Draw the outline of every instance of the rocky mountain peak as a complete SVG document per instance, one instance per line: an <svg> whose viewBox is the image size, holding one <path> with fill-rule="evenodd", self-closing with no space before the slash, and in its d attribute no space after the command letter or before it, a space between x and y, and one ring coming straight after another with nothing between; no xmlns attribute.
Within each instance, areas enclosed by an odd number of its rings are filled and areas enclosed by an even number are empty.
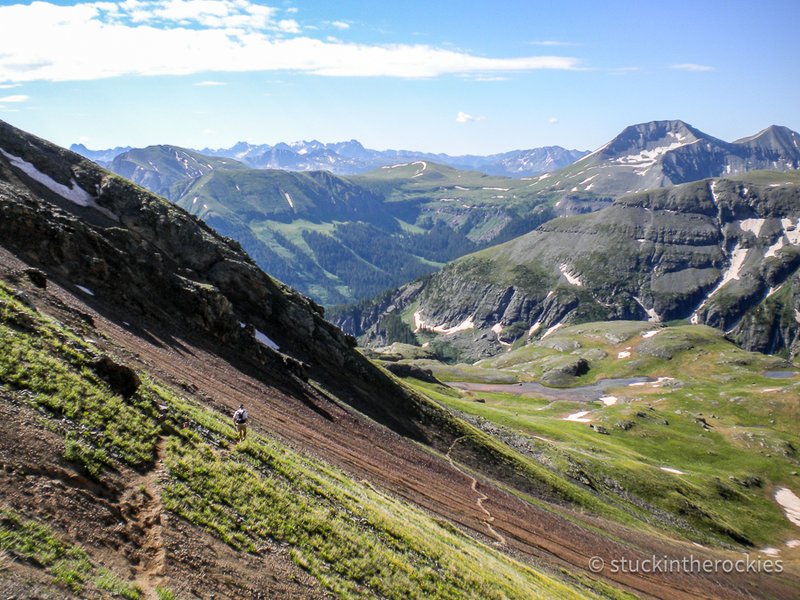
<svg viewBox="0 0 800 600"><path fill-rule="evenodd" d="M629 126L604 147L601 154L604 158L615 159L663 147L667 151L709 137L680 120L670 120L668 121L655 121Z"/></svg>

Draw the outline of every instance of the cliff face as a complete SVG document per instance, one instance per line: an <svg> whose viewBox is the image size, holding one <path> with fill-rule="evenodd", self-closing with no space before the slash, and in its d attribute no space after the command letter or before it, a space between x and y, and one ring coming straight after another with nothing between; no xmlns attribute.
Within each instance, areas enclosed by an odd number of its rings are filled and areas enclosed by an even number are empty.
<svg viewBox="0 0 800 600"><path fill-rule="evenodd" d="M632 319L659 321L682 319L723 329L747 349L798 352L798 321L794 312L800 305L797 270L800 263L800 188L796 174L765 173L733 179L711 179L624 197L598 213L552 220L525 236L455 261L421 284L403 287L395 297L383 299L384 306L416 313L416 322L474 357L482 356L523 335L537 339L559 325L593 320ZM354 333L365 336L366 341L379 346L386 341L376 334L376 322L367 320ZM446 330L467 323L460 332ZM483 338L474 352L468 347Z"/></svg>

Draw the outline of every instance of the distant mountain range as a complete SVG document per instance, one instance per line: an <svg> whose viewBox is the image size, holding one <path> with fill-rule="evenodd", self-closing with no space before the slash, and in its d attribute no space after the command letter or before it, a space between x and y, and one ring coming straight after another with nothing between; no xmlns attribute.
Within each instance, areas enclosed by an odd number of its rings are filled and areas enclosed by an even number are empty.
<svg viewBox="0 0 800 600"><path fill-rule="evenodd" d="M87 148L84 144L80 143L81 144L73 144L70 148L70 150L100 165L105 166L115 159L115 157L123 153L133 149L131 146L119 147L119 146L112 149L98 150L92 150Z"/></svg>
<svg viewBox="0 0 800 600"><path fill-rule="evenodd" d="M191 150L203 155L235 159L253 168L298 171L326 170L339 175L359 174L385 166L406 162L429 161L464 170L477 170L488 174L514 177L531 176L559 169L586 155L588 151L568 150L559 146L551 146L482 156L476 155L455 156L402 150L389 150L381 151L366 149L356 140L327 144L314 140L302 142L254 145L246 142L239 142L230 148ZM106 167L118 156L133 149L119 147L107 150L89 150L82 144L73 144L70 149Z"/></svg>
<svg viewBox="0 0 800 600"><path fill-rule="evenodd" d="M681 121L659 121L630 126L601 148L566 167L538 176L509 178L461 170L399 153L381 157L397 161L361 175L339 176L321 171L295 172L252 167L268 156L295 157L294 168L307 168L336 156L361 164L375 154L354 141L328 145L312 142L271 147L240 144L224 151L235 156L210 155L173 146L155 146L123 152L110 163L109 169L167 198L201 218L223 234L238 240L262 268L325 305L359 301L441 268L447 261L527 233L553 217L598 211L627 193L720 176L730 176L756 169L795 170L800 162L800 135L784 127L772 126L753 136L728 143L708 135ZM508 167L521 158L504 155ZM365 329L351 323L353 333Z"/></svg>

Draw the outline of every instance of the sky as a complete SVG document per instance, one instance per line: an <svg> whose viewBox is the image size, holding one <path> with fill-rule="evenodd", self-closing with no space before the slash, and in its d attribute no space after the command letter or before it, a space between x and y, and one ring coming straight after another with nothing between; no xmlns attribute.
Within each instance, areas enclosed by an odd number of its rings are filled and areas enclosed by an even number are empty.
<svg viewBox="0 0 800 600"><path fill-rule="evenodd" d="M486 154L551 145L590 151L602 146L628 125L654 120L680 119L713 136L732 142L776 123L800 132L800 0L700 0L663 2L498 0L490 3L473 0L339 0L165 0L0 2L0 119L64 146L80 142L93 149L169 144L201 149L227 147L238 141L269 144L316 139L326 143L356 139L369 148L469 154Z"/></svg>

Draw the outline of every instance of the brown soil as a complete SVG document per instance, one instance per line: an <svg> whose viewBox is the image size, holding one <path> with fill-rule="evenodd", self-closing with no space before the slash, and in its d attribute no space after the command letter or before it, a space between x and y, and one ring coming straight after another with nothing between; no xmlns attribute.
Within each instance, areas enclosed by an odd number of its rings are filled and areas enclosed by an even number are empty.
<svg viewBox="0 0 800 600"><path fill-rule="evenodd" d="M247 374L177 331L164 332L116 312L96 299L79 298L51 283L46 294L31 290L42 310L64 321L77 319L67 307L89 314L94 319L99 344L131 366L188 390L200 401L230 414L242 402L249 411L251 428L280 439L296 449L336 465L352 475L412 503L512 555L557 574L561 569L595 577L606 577L613 584L646 597L679 600L767 597L796 600L800 574L786 571L781 578L755 574L613 573L606 568L600 576L589 573L589 558L600 555L608 566L614 558L643 559L652 557L741 558L739 553L706 550L662 536L646 535L564 507L534 505L500 489L490 481L471 474L457 464L463 445L454 442L446 457L439 456L350 411L307 385L301 401L273 387L267 377L251 371ZM120 473L107 490L91 490L73 483L74 474L58 476L53 473L70 472L54 450L61 443L33 421L21 428L0 414L4 472L0 473L0 501L31 515L48 516L52 525L78 542L108 556L108 561L123 568L126 564L143 589L152 590L160 581L201 598L320 598L326 596L306 574L295 567L280 547L258 556L244 556L231 550L217 539L162 510L158 500L158 466L149 474ZM16 268L23 265L0 253L0 263ZM20 474L37 464L39 474ZM138 325L135 334L122 320ZM595 533L586 524L603 532Z"/></svg>

